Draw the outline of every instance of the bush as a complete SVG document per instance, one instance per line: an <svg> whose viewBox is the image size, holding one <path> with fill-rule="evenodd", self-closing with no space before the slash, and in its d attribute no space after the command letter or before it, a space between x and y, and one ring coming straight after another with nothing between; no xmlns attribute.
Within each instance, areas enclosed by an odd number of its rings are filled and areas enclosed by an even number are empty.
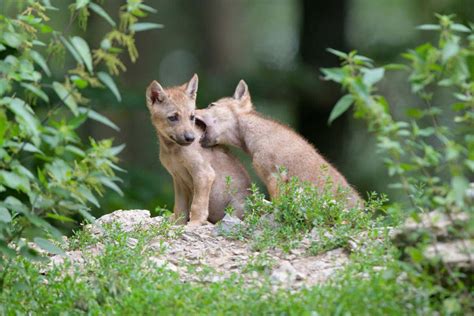
<svg viewBox="0 0 474 316"><path fill-rule="evenodd" d="M26 241L33 240L40 247L50 252L61 252L48 238L59 238L61 234L57 227L61 223L75 222L80 216L90 220L89 204L98 206L97 195L102 195L106 188L121 192L117 184L116 172L121 170L117 165L117 155L124 146L113 147L112 140L89 140L85 142L78 137L77 130L86 120L91 119L118 130L115 124L92 109L91 102L84 95L92 89L109 88L120 102L120 93L111 75L117 75L126 69L121 59L122 51L127 50L132 63L138 56L134 41L135 32L161 27L153 23L139 23L138 19L156 11L139 0L128 0L120 8L118 24L98 3L88 0L73 1L69 6L71 16L68 25L62 29L53 29L51 20L58 9L51 5L50 0L8 2L19 13L12 17L0 14L0 235L0 266L5 267L18 253L32 259L37 255ZM96 14L110 23L110 31L105 33L99 47L93 48L80 36L71 34L71 28L76 23L85 31L89 14ZM71 69L64 69L64 65L70 56L74 65ZM51 68L52 61L56 61L56 67Z"/></svg>
<svg viewBox="0 0 474 316"><path fill-rule="evenodd" d="M426 43L402 55L409 63L376 67L372 60L355 52L345 53L330 49L329 51L342 59L342 67L322 69L326 79L339 83L347 93L336 104L330 116L330 122L346 111L353 104L355 117L366 120L370 131L376 135L378 152L384 156L389 175L399 179L392 186L403 191L407 203L404 207L407 214L420 223L420 217L435 210L450 219L462 211L468 216L466 229L457 229L453 235L466 241L472 240L474 235L472 221L474 206L469 180L474 179L474 29L454 22L453 16L438 15L439 24L421 25L418 29L439 32L439 39L437 45ZM437 251L437 240L435 231L431 230L428 238L424 238L417 244L401 250L410 256L412 266L408 269L417 275L418 280L431 280L432 296L443 300L447 313L460 311L462 306L471 306L468 284L470 278L443 263L445 258L433 265L423 251L430 244ZM383 96L377 94L376 83L383 79L387 70L407 70L407 79L413 94L419 99L419 105L407 108L407 120L397 120L391 113L391 106ZM472 254L472 249L465 245L463 252ZM456 230L456 226L452 224L451 229Z"/></svg>

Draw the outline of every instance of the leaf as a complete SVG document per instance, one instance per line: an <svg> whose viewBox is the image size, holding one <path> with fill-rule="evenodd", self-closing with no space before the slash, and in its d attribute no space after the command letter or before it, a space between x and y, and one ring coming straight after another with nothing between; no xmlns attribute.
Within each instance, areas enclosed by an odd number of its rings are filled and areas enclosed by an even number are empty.
<svg viewBox="0 0 474 316"><path fill-rule="evenodd" d="M347 94L340 99L339 100L331 112L328 122L328 124L330 124L337 118L345 112L347 111L354 101L353 97L351 95Z"/></svg>
<svg viewBox="0 0 474 316"><path fill-rule="evenodd" d="M71 110L71 111L76 117L79 113L77 104L72 95L71 92L66 89L61 83L57 82L53 82L53 88L63 103L65 103L67 107Z"/></svg>
<svg viewBox="0 0 474 316"><path fill-rule="evenodd" d="M19 175L13 172L8 171L4 170L0 170L0 182L4 185L15 190L18 190L27 193L30 189L30 184L28 178Z"/></svg>
<svg viewBox="0 0 474 316"><path fill-rule="evenodd" d="M84 39L78 36L76 36L71 39L71 42L74 47L77 51L86 66L90 73L93 73L93 69L92 58L90 51L89 45L87 43Z"/></svg>
<svg viewBox="0 0 474 316"><path fill-rule="evenodd" d="M0 222L8 223L11 222L12 218L7 208L0 206Z"/></svg>
<svg viewBox="0 0 474 316"><path fill-rule="evenodd" d="M95 217L92 216L89 212L87 208L78 208L77 210L79 214L83 216L87 221L93 223L95 221Z"/></svg>
<svg viewBox="0 0 474 316"><path fill-rule="evenodd" d="M101 123L112 128L113 129L117 131L120 131L119 127L106 117L91 109L81 108L79 110L80 113L85 113L91 119Z"/></svg>
<svg viewBox="0 0 474 316"><path fill-rule="evenodd" d="M35 239L34 237L34 242L41 248L46 251L50 253L59 255L64 254L64 251L62 249L55 245L50 241L46 239L38 237L36 237Z"/></svg>
<svg viewBox="0 0 474 316"><path fill-rule="evenodd" d="M324 75L324 79L334 81L340 83L342 82L346 75L343 69L341 68L322 68L321 70Z"/></svg>
<svg viewBox="0 0 474 316"><path fill-rule="evenodd" d="M31 56L34 61L40 66L47 76L51 77L51 73L49 68L45 60L41 54L33 50L30 53Z"/></svg>
<svg viewBox="0 0 474 316"><path fill-rule="evenodd" d="M423 24L425 25L420 25L416 27L416 29L423 30L440 30L441 28L441 26L436 24Z"/></svg>
<svg viewBox="0 0 474 316"><path fill-rule="evenodd" d="M465 193L469 186L469 182L465 177L461 176L454 176L451 181L451 185L453 189L454 200L460 204L462 204L465 194Z"/></svg>
<svg viewBox="0 0 474 316"><path fill-rule="evenodd" d="M93 204L97 207L100 207L100 205L97 199L94 195L91 190L84 185L81 185L78 189L78 191L82 197Z"/></svg>
<svg viewBox="0 0 474 316"><path fill-rule="evenodd" d="M39 97L46 102L49 102L49 98L47 94L39 88L38 87L28 83L21 83L20 85L33 93Z"/></svg>
<svg viewBox="0 0 474 316"><path fill-rule="evenodd" d="M18 48L22 43L23 42L21 37L18 34L10 32L6 32L3 34L3 38L4 42L5 43L9 46L14 48Z"/></svg>
<svg viewBox="0 0 474 316"><path fill-rule="evenodd" d="M159 29L163 28L163 25L161 24L145 22L143 23L136 23L130 26L129 30L132 32L137 32L149 30L154 29Z"/></svg>
<svg viewBox="0 0 474 316"><path fill-rule="evenodd" d="M76 0L76 10L80 9L86 6L90 1L91 0Z"/></svg>
<svg viewBox="0 0 474 316"><path fill-rule="evenodd" d="M40 126L39 122L35 116L34 113L27 105L23 100L16 98L10 99L12 98L7 98L7 105L13 113L14 111L16 121L20 124L21 127L28 131L29 134L33 135L33 137L39 137L39 126Z"/></svg>
<svg viewBox="0 0 474 316"><path fill-rule="evenodd" d="M119 102L121 102L121 96L119 91L112 77L107 73L103 72L99 72L97 75L100 80L112 91Z"/></svg>
<svg viewBox="0 0 474 316"><path fill-rule="evenodd" d="M455 23L451 25L451 29L455 31L469 33L471 32L471 29L468 27L462 24Z"/></svg>
<svg viewBox="0 0 474 316"><path fill-rule="evenodd" d="M446 43L442 50L442 61L446 61L458 53L460 48L459 45L459 37L455 36L452 36Z"/></svg>
<svg viewBox="0 0 474 316"><path fill-rule="evenodd" d="M126 145L125 144L121 144L121 145L113 147L109 149L109 154L113 156L115 156L119 154L124 149Z"/></svg>
<svg viewBox="0 0 474 316"><path fill-rule="evenodd" d="M363 81L366 85L371 86L379 81L383 78L385 69L383 68L377 68L373 69L366 69L363 71L364 75L363 77Z"/></svg>
<svg viewBox="0 0 474 316"><path fill-rule="evenodd" d="M89 2L89 8L97 14L106 20L112 27L116 27L116 23L102 7L96 4L91 2L90 4Z"/></svg>
<svg viewBox="0 0 474 316"><path fill-rule="evenodd" d="M69 51L74 58L78 63L82 64L82 61L80 56L76 50L67 39L62 36L60 36L60 39L63 44Z"/></svg>
<svg viewBox="0 0 474 316"><path fill-rule="evenodd" d="M349 56L345 53L341 51L330 48L327 48L326 50L331 53L335 55L344 59L348 57Z"/></svg>
<svg viewBox="0 0 474 316"><path fill-rule="evenodd" d="M155 9L147 5L141 3L137 5L139 6L138 7L143 10L146 11L150 12L151 13L155 13L159 12Z"/></svg>
<svg viewBox="0 0 474 316"><path fill-rule="evenodd" d="M110 179L106 177L101 177L100 180L101 183L105 186L111 189L116 192L120 195L123 196L123 193L119 186L114 182Z"/></svg>

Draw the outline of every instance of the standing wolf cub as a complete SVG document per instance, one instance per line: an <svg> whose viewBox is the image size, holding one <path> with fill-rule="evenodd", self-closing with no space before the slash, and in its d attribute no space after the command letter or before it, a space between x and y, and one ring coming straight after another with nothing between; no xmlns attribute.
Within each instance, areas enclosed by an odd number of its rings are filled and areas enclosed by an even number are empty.
<svg viewBox="0 0 474 316"><path fill-rule="evenodd" d="M156 130L160 145L160 160L163 165L173 177L175 200L173 212L175 219L181 219L182 224L189 220L189 225L200 225L209 221L215 223L224 217L224 211L227 206L231 206L238 217L243 218L245 200L249 193L250 179L245 169L236 158L231 155L226 148L219 146L210 149L201 147L200 143L193 140L200 138L203 132L195 123L196 96L198 85L198 78L195 74L188 83L180 86L164 89L157 81L153 81L147 89L146 96L147 106L150 112L152 122ZM227 180L228 176L231 180L230 185Z"/></svg>
<svg viewBox="0 0 474 316"><path fill-rule="evenodd" d="M207 110L198 110L197 114L206 125L206 130L200 141L204 147L210 147L219 144L236 146L250 154L254 168L261 179L265 183L271 197L278 196L278 179L277 175L281 166L287 170L287 178L296 177L303 181L311 182L321 188L325 185L326 177L330 178L336 187L341 186L349 191L347 206L354 206L363 201L357 193L347 182L345 178L320 155L316 152L315 148L299 135L288 127L269 119L263 117L254 111L247 85L242 79L236 89L233 97L222 98L215 102L211 103ZM321 170L327 168L327 175L321 177Z"/></svg>

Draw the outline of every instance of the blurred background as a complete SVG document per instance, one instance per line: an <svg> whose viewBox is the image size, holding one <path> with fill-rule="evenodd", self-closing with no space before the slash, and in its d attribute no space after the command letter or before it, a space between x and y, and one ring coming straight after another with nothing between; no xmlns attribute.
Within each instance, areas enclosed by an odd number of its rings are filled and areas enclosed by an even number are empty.
<svg viewBox="0 0 474 316"><path fill-rule="evenodd" d="M116 209L137 208L154 210L157 206L173 208L172 178L161 165L158 158L159 146L145 105L144 94L147 85L155 79L165 86L181 84L186 81L196 72L199 76L198 107L205 107L215 99L232 94L241 77L247 81L257 110L289 125L309 140L330 162L334 164L363 195L368 191L389 192L387 172L377 155L372 137L366 130L364 123L353 118L351 110L328 127L327 121L330 111L341 95L339 86L321 80L320 68L338 66L338 59L325 50L329 47L345 51L355 49L379 63L401 62L401 52L431 39L429 33L414 29L417 25L435 22L434 13L454 13L460 23L474 22L474 0L337 0L327 1L305 0L172 0L149 0L144 2L157 9L158 13L149 16L147 21L164 24L162 29L137 33L137 45L140 55L136 64L127 63L127 72L116 79L124 100L119 104L107 90L103 94L87 95L95 103L95 109L106 115L121 128L119 133L93 122L84 126L82 133L84 137L91 135L97 138L113 137L117 144L125 142L126 148L121 155L121 166L128 171L122 175L124 197L110 193L103 198L101 210L96 210L96 216ZM380 93L386 96L397 115L403 115L403 107L418 101L407 98L409 93L404 73L392 73L380 85ZM103 19L93 14L85 38L94 43L97 30L110 27ZM56 6L63 7L59 23L65 23L69 19L66 1L51 1ZM110 13L117 11L122 1L104 1L103 6ZM238 156L249 164L249 159L237 151Z"/></svg>

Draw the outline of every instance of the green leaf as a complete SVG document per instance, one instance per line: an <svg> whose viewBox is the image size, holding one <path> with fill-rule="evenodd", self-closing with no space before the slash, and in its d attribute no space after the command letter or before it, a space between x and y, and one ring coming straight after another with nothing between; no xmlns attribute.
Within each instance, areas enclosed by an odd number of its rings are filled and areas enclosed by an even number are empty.
<svg viewBox="0 0 474 316"><path fill-rule="evenodd" d="M337 118L345 112L347 111L354 101L353 97L351 95L347 94L347 95L343 96L336 104L331 113L329 117L328 124L330 124Z"/></svg>
<svg viewBox="0 0 474 316"><path fill-rule="evenodd" d="M345 59L349 56L347 54L341 51L330 48L327 48L326 50L331 53L335 55L344 59Z"/></svg>
<svg viewBox="0 0 474 316"><path fill-rule="evenodd" d="M8 209L2 206L0 206L0 222L8 223L11 222L12 218L10 213L9 213Z"/></svg>
<svg viewBox="0 0 474 316"><path fill-rule="evenodd" d="M321 70L324 75L324 79L327 80L334 81L340 83L342 82L346 75L346 74L342 68L322 68Z"/></svg>
<svg viewBox="0 0 474 316"><path fill-rule="evenodd" d="M100 205L97 199L94 195L91 190L84 185L81 185L78 189L79 194L80 192L81 197L85 198L85 199L93 204L97 207L100 207Z"/></svg>
<svg viewBox="0 0 474 316"><path fill-rule="evenodd" d="M91 109L81 108L79 108L79 112L82 114L83 113L87 114L87 116L91 119L101 123L105 125L110 127L115 130L118 131L120 130L118 126L116 125L110 120L106 117Z"/></svg>
<svg viewBox="0 0 474 316"><path fill-rule="evenodd" d="M100 180L101 183L105 186L111 189L116 192L120 195L123 196L123 193L119 186L109 178L107 177L101 177Z"/></svg>
<svg viewBox="0 0 474 316"><path fill-rule="evenodd" d="M33 50L30 53L31 56L34 61L40 66L47 76L51 76L51 73L49 68L45 60L41 54Z"/></svg>
<svg viewBox="0 0 474 316"><path fill-rule="evenodd" d="M462 204L465 194L466 191L469 186L469 182L465 177L461 176L454 176L451 181L451 183L455 201L461 204Z"/></svg>
<svg viewBox="0 0 474 316"><path fill-rule="evenodd" d="M442 61L446 61L458 53L460 49L459 44L459 42L460 38L456 36L452 36L446 43L442 50Z"/></svg>
<svg viewBox="0 0 474 316"><path fill-rule="evenodd" d="M371 86L379 81L383 78L385 69L383 68L377 68L373 69L364 69L363 72L364 73L363 77L363 81L365 85Z"/></svg>
<svg viewBox="0 0 474 316"><path fill-rule="evenodd" d="M109 151L110 155L115 156L119 154L124 149L126 145L125 144L121 144L121 145L110 148Z"/></svg>
<svg viewBox="0 0 474 316"><path fill-rule="evenodd" d="M471 29L468 27L462 24L455 23L451 25L451 29L455 31L469 33L471 32Z"/></svg>
<svg viewBox="0 0 474 316"><path fill-rule="evenodd" d="M30 184L29 179L25 177L17 174L18 173L11 172L4 170L0 170L0 182L4 185L15 190L18 190L26 193L29 192L30 188Z"/></svg>
<svg viewBox="0 0 474 316"><path fill-rule="evenodd" d="M92 216L89 212L87 208L78 208L77 210L79 214L83 216L87 221L92 223L93 222L95 221L95 217Z"/></svg>
<svg viewBox="0 0 474 316"><path fill-rule="evenodd" d="M79 54L73 46L67 39L62 36L60 36L60 39L63 44L69 51L74 58L78 63L82 64L83 62Z"/></svg>
<svg viewBox="0 0 474 316"><path fill-rule="evenodd" d="M76 36L71 39L71 42L74 47L80 56L90 73L93 73L93 69L92 58L90 51L90 49L86 41L80 37Z"/></svg>
<svg viewBox="0 0 474 316"><path fill-rule="evenodd" d="M53 82L53 88L63 103L65 103L68 108L70 109L73 114L77 116L79 114L78 110L78 106L72 95L61 83L57 82Z"/></svg>
<svg viewBox="0 0 474 316"><path fill-rule="evenodd" d="M46 251L50 253L59 255L64 254L64 251L60 248L55 245L50 241L46 239L38 237L36 237L35 239L34 237L34 242L41 248Z"/></svg>
<svg viewBox="0 0 474 316"><path fill-rule="evenodd" d="M39 97L46 102L49 102L49 98L47 94L42 90L38 87L28 83L21 83L20 85L33 93Z"/></svg>
<svg viewBox="0 0 474 316"><path fill-rule="evenodd" d="M137 32L149 30L154 29L159 29L163 28L163 25L161 24L145 22L143 23L136 23L130 26L130 28L129 28L131 32Z"/></svg>
<svg viewBox="0 0 474 316"><path fill-rule="evenodd" d="M425 25L420 25L416 27L417 29L422 30L440 30L441 28L441 26L436 24L423 24Z"/></svg>
<svg viewBox="0 0 474 316"><path fill-rule="evenodd" d="M16 121L20 124L21 128L25 129L27 132L35 138L39 137L39 129L40 125L34 113L24 101L20 99L16 98L11 99L6 97L7 105L10 109L15 115Z"/></svg>
<svg viewBox="0 0 474 316"><path fill-rule="evenodd" d="M103 83L112 91L119 102L121 102L121 96L119 91L116 85L111 76L107 73L103 72L99 72L97 75L98 77L101 81Z"/></svg>
<svg viewBox="0 0 474 316"><path fill-rule="evenodd" d="M89 4L90 0L76 0L76 10L79 9L83 8L84 7L88 4Z"/></svg>
<svg viewBox="0 0 474 316"><path fill-rule="evenodd" d="M3 35L3 39L4 43L11 47L15 48L19 48L22 43L23 42L21 37L16 33L9 32L5 32Z"/></svg>
<svg viewBox="0 0 474 316"><path fill-rule="evenodd" d="M141 3L137 5L139 6L138 7L143 10L146 11L150 12L151 13L155 13L159 12L155 9L147 5Z"/></svg>
<svg viewBox="0 0 474 316"><path fill-rule="evenodd" d="M90 4L89 2L89 8L97 14L106 20L112 27L116 27L116 23L102 7L96 4L91 2Z"/></svg>

